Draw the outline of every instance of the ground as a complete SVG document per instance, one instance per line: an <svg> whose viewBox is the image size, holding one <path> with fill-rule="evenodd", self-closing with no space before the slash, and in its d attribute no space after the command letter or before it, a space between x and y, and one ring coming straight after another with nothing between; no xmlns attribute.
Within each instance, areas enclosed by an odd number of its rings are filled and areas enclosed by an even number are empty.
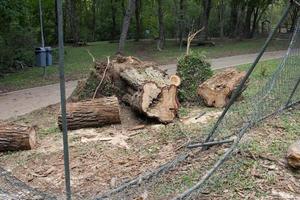
<svg viewBox="0 0 300 200"><path fill-rule="evenodd" d="M96 43L91 43L87 46L74 48L75 47L66 46L65 51L65 68L66 80L77 80L86 77L92 67L92 59L88 53L87 49L93 54L96 59L106 59L106 57L114 54L117 47L117 43L101 42L94 42ZM35 67L20 71L16 73L6 75L0 78L0 93L2 92L15 90L57 83L59 79L57 65L47 68L47 75L45 79L43 76L43 69ZM144 60L155 61L160 64L174 64L179 56L185 53L185 49L180 50L178 46L174 40L168 40L165 48L162 52L157 51L155 42L151 40L147 40L138 42L130 41L126 44L126 54L136 56ZM257 53L265 40L263 37L258 39L244 40L239 41L231 40L220 41L216 40L216 45L212 47L206 46L196 46L192 47L192 51L198 51L204 53L209 58L215 58L253 53ZM266 51L271 51L286 50L288 43L286 40L274 40ZM54 55L54 62L57 63L57 53L55 50Z"/></svg>
<svg viewBox="0 0 300 200"><path fill-rule="evenodd" d="M96 129L85 129L69 132L70 150L70 161L73 193L76 199L90 199L123 182L155 168L178 155L186 152L184 145L194 138L203 138L207 132L208 127L214 122L220 113L220 109L207 108L200 104L191 106L184 105L179 112L180 117L175 123L164 125L142 120L131 112L128 107L122 104L121 117L122 125L108 126ZM288 146L299 137L300 123L300 107L296 106L292 109L285 111L282 115L268 119L250 131L244 139L239 151L235 152L233 156L211 181L202 193L204 199L286 199L287 195L294 196L300 195L300 174L287 167L284 157ZM0 158L0 165L14 174L18 178L31 186L56 194L63 196L64 183L62 147L62 137L57 125L57 115L59 111L59 105L54 105L33 112L18 118L14 121L35 125L38 133L38 147L30 151L13 152L1 153ZM165 199L169 198L193 185L209 168L228 146L224 145L215 147L203 152L195 151L188 152L189 157L175 169L148 185L147 190L141 185L142 190L134 190L137 196L146 196L150 199ZM279 61L275 60L260 63L251 80L258 87L249 90L245 97L255 91L272 73ZM245 70L250 66L246 65L238 68ZM194 117L206 113L196 121Z"/></svg>

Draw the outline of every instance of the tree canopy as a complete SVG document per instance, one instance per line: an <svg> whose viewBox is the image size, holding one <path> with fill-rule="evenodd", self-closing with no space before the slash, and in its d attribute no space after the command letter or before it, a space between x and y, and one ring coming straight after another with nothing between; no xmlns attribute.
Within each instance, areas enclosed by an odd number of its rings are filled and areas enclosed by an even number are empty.
<svg viewBox="0 0 300 200"><path fill-rule="evenodd" d="M183 45L183 42L190 31L199 29L205 27L199 36L198 40L207 40L214 37L247 38L252 38L261 33L266 29L265 25L268 21L270 26L276 19L287 1L278 0L184 0L63 0L64 18L65 41L76 46L80 42L87 42L107 40L120 43L119 48L115 52L123 52L126 39L134 39L138 41L141 39L153 39L157 44L158 50L163 50L166 38L177 39L179 47ZM0 2L0 21L2 26L0 28L0 71L4 70L8 71L24 65L31 65L34 57L33 52L34 47L38 46L40 42L40 31L38 1L22 0L24 1L13 0ZM45 41L47 45L56 45L57 41L56 27L57 21L55 5L55 1L51 0L42 0L42 6L44 18L44 25ZM291 11L287 26L287 31L292 31L298 16L298 8Z"/></svg>

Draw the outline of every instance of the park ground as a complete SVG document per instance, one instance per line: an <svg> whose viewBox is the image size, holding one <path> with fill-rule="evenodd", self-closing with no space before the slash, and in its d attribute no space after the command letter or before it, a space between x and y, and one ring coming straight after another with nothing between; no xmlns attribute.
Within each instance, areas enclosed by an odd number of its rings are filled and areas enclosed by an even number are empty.
<svg viewBox="0 0 300 200"><path fill-rule="evenodd" d="M67 81L85 78L93 66L91 57L88 52L89 51L96 59L105 60L107 56L115 55L114 54L117 48L117 43L112 43L105 41L107 42L100 42L90 43L86 46L82 47L76 47L66 46L65 51L65 72ZM57 83L59 80L57 65L47 68L46 72L47 74L45 78L43 76L43 69L35 67L19 71L15 73L5 75L0 78L0 93L34 87ZM177 62L177 58L185 53L185 48L180 49L174 40L168 40L165 49L162 51L157 51L155 42L152 40L144 40L139 42L129 41L126 45L126 54L134 56L147 61L154 61L160 64L173 64ZM206 55L208 59L215 58L253 53L257 53L260 49L266 38L258 38L260 39L238 40L224 40L226 41L215 40L215 46L193 46L192 50L196 52L201 52ZM280 39L272 41L267 51L271 51L286 50L288 44L287 40ZM55 49L54 54L54 62L57 64L57 52Z"/></svg>
<svg viewBox="0 0 300 200"><path fill-rule="evenodd" d="M69 132L70 140L70 156L73 193L76 199L89 199L96 196L120 183L161 165L184 151L184 145L193 138L203 138L207 132L207 128L214 122L220 113L220 109L207 108L200 104L191 106L186 105L180 109L179 118L176 122L168 125L162 125L142 120L131 113L130 109L123 105L121 112L122 125L108 126L96 129L86 129ZM272 117L250 131L240 147L216 175L211 180L208 185L202 193L203 199L297 199L300 194L300 174L288 168L285 162L285 154L288 146L299 137L300 123L299 105L284 112L281 116ZM63 197L64 184L62 150L62 136L57 126L57 116L59 112L59 105L53 105L11 120L17 122L35 125L38 135L38 146L36 150L17 152L9 152L0 154L0 160L1 166L10 171L18 178L33 187L58 195ZM152 184L140 193L152 199L165 199L192 186L224 151L228 146L224 145L212 148L208 151L201 153L193 150L191 158L180 165L179 169L166 174L163 179L157 179L157 183ZM246 94L253 93L271 76L280 60L272 60L260 63L254 73L251 80L257 88L248 89ZM187 123L204 111L206 114L199 118L198 123ZM237 67L241 70L246 70L250 65Z"/></svg>

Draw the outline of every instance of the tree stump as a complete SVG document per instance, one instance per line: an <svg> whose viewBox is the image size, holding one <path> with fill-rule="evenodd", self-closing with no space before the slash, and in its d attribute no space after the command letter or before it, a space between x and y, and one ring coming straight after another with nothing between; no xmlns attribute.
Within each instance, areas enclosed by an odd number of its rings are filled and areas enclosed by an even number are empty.
<svg viewBox="0 0 300 200"><path fill-rule="evenodd" d="M235 69L227 69L222 72L215 75L200 85L199 84L198 90L198 94L204 101L204 102L207 106L211 106L221 108L227 105L228 102L233 91L234 91L246 74L245 72L240 72Z"/></svg>
<svg viewBox="0 0 300 200"><path fill-rule="evenodd" d="M0 123L0 151L9 151L24 150L28 150L33 149L36 145L36 133L34 128L32 127L17 124L13 123Z"/></svg>
<svg viewBox="0 0 300 200"><path fill-rule="evenodd" d="M92 127L99 127L110 124L114 124L121 123L120 118L120 110L118 100L116 97L106 97L97 99L84 101L67 103L67 128L70 130ZM62 129L62 119L60 114L58 117L58 124L60 129Z"/></svg>
<svg viewBox="0 0 300 200"><path fill-rule="evenodd" d="M288 164L292 167L296 169L300 169L300 140L298 140L289 147L287 152L287 156L286 156Z"/></svg>

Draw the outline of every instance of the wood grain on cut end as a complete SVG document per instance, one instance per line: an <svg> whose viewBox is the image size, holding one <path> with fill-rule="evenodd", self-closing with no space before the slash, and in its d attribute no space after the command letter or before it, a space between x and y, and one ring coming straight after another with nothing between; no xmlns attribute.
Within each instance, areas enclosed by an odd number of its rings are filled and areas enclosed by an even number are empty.
<svg viewBox="0 0 300 200"><path fill-rule="evenodd" d="M198 94L204 101L204 102L207 106L211 106L220 108L226 106L229 100L232 93L239 84L246 74L245 72L240 72L235 69L227 69L229 70L224 70L224 71L215 75L214 76L198 86Z"/></svg>

